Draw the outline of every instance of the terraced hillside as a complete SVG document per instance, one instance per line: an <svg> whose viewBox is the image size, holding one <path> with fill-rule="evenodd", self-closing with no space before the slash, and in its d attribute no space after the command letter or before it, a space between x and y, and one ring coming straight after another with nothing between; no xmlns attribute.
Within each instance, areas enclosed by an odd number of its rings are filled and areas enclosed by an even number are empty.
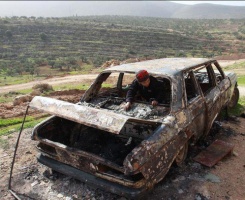
<svg viewBox="0 0 245 200"><path fill-rule="evenodd" d="M132 57L183 57L187 56L200 57L211 57L219 55L224 55L236 53L241 53L245 51L244 40L245 42L245 24L244 20L235 19L227 20L195 20L151 18L141 17L97 16L89 17L53 18L18 17L6 18L0 18L0 67L3 68L11 62L20 65L37 59L46 60L57 62L69 58L80 59L98 66L105 61L113 58L121 60Z"/></svg>

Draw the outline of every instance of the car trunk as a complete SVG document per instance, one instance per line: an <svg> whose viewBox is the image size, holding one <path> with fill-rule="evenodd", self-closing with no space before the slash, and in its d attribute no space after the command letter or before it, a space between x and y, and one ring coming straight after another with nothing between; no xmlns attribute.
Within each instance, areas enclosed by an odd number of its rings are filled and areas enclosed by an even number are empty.
<svg viewBox="0 0 245 200"><path fill-rule="evenodd" d="M75 149L93 155L100 157L107 161L111 162L119 166L123 166L123 161L128 154L144 139L148 137L153 133L156 128L156 123L155 125L147 124L140 124L133 122L128 121L122 129L119 134L114 134L94 127L90 127L73 121L58 117L53 117L34 129L34 137L42 143L46 143L46 147L48 142L53 142L51 146L55 146L59 147ZM57 153L53 148L45 148L44 145L39 145L39 148L47 153L54 155Z"/></svg>
<svg viewBox="0 0 245 200"><path fill-rule="evenodd" d="M108 179L113 179L117 183L121 182L125 185L132 185L136 182L143 179L142 173L134 172L129 176L124 175L123 163L127 155L138 145L145 139L152 135L157 128L161 123L156 121L142 120L129 117L100 110L44 97L35 97L30 104L30 107L50 113L55 115L37 125L34 129L32 135L32 139L40 141L36 147L41 151L42 154L60 162L64 163L88 173ZM92 115L93 119L88 117Z"/></svg>

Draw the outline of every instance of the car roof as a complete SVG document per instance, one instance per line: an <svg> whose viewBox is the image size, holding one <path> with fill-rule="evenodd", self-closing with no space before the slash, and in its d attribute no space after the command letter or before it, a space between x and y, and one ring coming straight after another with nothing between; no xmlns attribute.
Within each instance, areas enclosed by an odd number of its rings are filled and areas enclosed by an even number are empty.
<svg viewBox="0 0 245 200"><path fill-rule="evenodd" d="M142 69L148 70L147 71L151 74L161 74L171 76L178 75L180 72L190 68L206 64L211 62L216 61L216 60L204 58L164 58L160 59L157 59L138 62L132 63L123 64L111 67L104 70L104 72L111 71L120 72L124 72L135 73Z"/></svg>

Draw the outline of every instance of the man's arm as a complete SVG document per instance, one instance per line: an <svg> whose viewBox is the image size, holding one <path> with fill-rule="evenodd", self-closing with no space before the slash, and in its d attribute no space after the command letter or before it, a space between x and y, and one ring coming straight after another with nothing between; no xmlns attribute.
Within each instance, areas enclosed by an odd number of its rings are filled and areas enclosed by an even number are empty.
<svg viewBox="0 0 245 200"><path fill-rule="evenodd" d="M138 89L138 85L137 80L134 80L129 88L129 89L126 96L126 102L127 102L125 106L124 107L124 108L126 111L130 109L135 95L136 95Z"/></svg>
<svg viewBox="0 0 245 200"><path fill-rule="evenodd" d="M137 80L134 80L129 88L129 89L126 96L126 102L128 102L132 103L135 96L137 92L139 85L138 87L138 83Z"/></svg>

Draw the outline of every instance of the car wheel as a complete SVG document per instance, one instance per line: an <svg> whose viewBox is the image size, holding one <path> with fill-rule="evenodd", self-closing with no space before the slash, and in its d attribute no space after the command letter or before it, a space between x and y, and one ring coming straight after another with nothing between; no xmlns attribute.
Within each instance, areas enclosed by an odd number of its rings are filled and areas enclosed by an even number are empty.
<svg viewBox="0 0 245 200"><path fill-rule="evenodd" d="M239 98L239 91L237 87L235 87L231 98L228 105L229 108L233 108L237 105Z"/></svg>
<svg viewBox="0 0 245 200"><path fill-rule="evenodd" d="M188 140L181 149L175 159L175 164L180 167L181 166L182 166L187 156L188 148Z"/></svg>

